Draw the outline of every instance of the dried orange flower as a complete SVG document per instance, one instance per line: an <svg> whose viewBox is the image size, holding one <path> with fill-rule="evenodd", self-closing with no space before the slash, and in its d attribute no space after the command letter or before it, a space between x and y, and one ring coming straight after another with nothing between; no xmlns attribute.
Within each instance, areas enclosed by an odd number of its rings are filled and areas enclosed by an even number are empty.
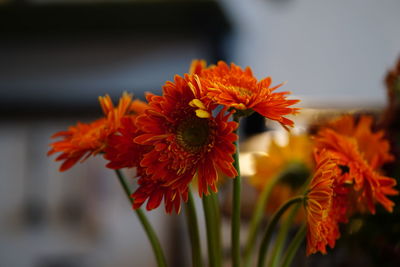
<svg viewBox="0 0 400 267"><path fill-rule="evenodd" d="M265 117L279 122L284 126L293 126L293 122L284 115L295 114L298 112L298 108L291 108L291 106L299 102L299 100L289 100L286 98L289 92L274 92L277 88L281 87L284 83L271 87L272 79L268 77L260 81L255 78L250 68L242 69L233 63L229 66L221 60L217 65L204 68L203 63L195 62L192 68L196 71L201 79L203 87L207 89L207 96L217 103L243 111L247 111L251 113L253 111L257 112Z"/></svg>
<svg viewBox="0 0 400 267"><path fill-rule="evenodd" d="M177 75L174 82L167 82L163 88L163 96L148 95L149 109L142 115L137 118L136 125L144 133L138 136L133 140L138 144L151 146L154 148L144 155L139 165L144 169L145 175L139 179L139 187L133 195L134 199L134 207L139 207L148 199L147 208L152 209L157 207L163 197L168 214L172 211L173 206L178 213L179 211L181 198L186 202L188 186L197 172L199 195L208 194L210 189L216 193L217 168L230 177L238 175L232 164L233 160L232 154L236 151L233 142L238 138L234 132L237 127L237 123L228 120L231 114L223 109L214 117L212 113L213 107L203 100L205 96L195 76L186 75L184 79Z"/></svg>
<svg viewBox="0 0 400 267"><path fill-rule="evenodd" d="M101 118L90 123L79 123L75 126L71 126L67 131L60 131L53 135L52 138L61 138L63 139L50 144L51 148L48 154L61 153L56 159L56 161L63 161L59 171L64 171L70 168L79 161L83 161L92 155L95 155L104 151L107 143L107 138L117 130L120 126L122 118L131 112L132 95L125 93L120 99L117 107L114 106L109 95L103 97L99 97L100 104L104 113L105 117Z"/></svg>

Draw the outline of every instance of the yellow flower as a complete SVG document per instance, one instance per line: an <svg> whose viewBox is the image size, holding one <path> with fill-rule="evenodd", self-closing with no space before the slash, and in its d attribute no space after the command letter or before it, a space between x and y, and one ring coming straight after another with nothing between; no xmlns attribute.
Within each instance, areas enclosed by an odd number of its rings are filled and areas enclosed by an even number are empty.
<svg viewBox="0 0 400 267"><path fill-rule="evenodd" d="M290 135L288 143L286 146L280 146L273 140L270 146L268 154L255 156L255 174L251 177L250 182L251 184L261 191L271 179L280 173L292 163L300 163L305 165L308 169L312 169L314 164L312 157L312 142L307 135Z"/></svg>
<svg viewBox="0 0 400 267"><path fill-rule="evenodd" d="M250 178L250 182L258 191L262 192L266 187L271 186L277 176L284 174L280 179L278 183L274 185L267 203L266 211L269 215L273 213L286 201L297 194L300 186L305 182L313 168L312 147L312 142L307 135L290 135L287 146L279 146L276 142L272 142L269 149L268 154L255 156L255 174ZM297 218L296 221L298 221L302 218Z"/></svg>

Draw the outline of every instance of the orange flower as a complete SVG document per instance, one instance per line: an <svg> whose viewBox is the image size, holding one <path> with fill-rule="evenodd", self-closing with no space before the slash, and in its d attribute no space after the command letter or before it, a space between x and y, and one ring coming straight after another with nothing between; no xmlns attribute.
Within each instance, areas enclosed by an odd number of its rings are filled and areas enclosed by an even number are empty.
<svg viewBox="0 0 400 267"><path fill-rule="evenodd" d="M332 158L343 170L342 175L340 175L338 183L342 185L351 186L349 196L356 201L356 205L350 205L354 210L361 211L368 209L371 213L375 214L375 204L380 203L384 208L390 212L393 210L394 203L386 196L396 195L398 192L393 188L396 184L395 179L381 175L377 168L381 167L384 163L391 161L393 158L389 151L389 143L383 138L384 132L371 132L372 117L362 116L356 125L353 117L349 116L345 116L329 125L325 128L319 131L316 140L316 144L317 150L329 150Z"/></svg>
<svg viewBox="0 0 400 267"><path fill-rule="evenodd" d="M313 254L319 251L324 254L326 253L326 245L330 244L333 248L336 239L339 237L334 230L337 229L337 223L330 215L332 204L332 199L334 195L333 187L334 179L337 174L337 170L334 162L329 159L329 157L322 157L317 164L316 171L310 184L305 203L307 222L307 255Z"/></svg>
<svg viewBox="0 0 400 267"><path fill-rule="evenodd" d="M131 168L140 166L139 164L142 159L144 154L148 152L152 148L148 146L139 145L132 140L139 135L143 133L136 128L135 121L135 117L124 117L121 122L122 124L117 133L112 135L108 138L107 146L104 151L105 153L104 158L110 161L106 166L112 169Z"/></svg>
<svg viewBox="0 0 400 267"><path fill-rule="evenodd" d="M385 134L383 130L375 132L372 131L373 118L369 116L361 116L357 124L353 116L349 115L345 115L335 120L334 120L327 125L328 128L332 128L336 132L345 136L352 137L356 140L357 144L365 159L372 168L380 168L384 164L393 161L394 159L393 155L390 154L390 145L388 141L383 138Z"/></svg>
<svg viewBox="0 0 400 267"><path fill-rule="evenodd" d="M139 187L132 196L134 199L133 206L134 210L140 208L144 202L148 199L146 207L147 210L151 210L156 208L160 205L163 198L164 198L165 208L166 212L171 213L174 209L176 213L180 213L180 206L181 200L186 202L188 199L188 187L181 189L174 189L170 187L164 185L164 181L160 180L156 180L146 175L144 169L139 169L138 173L140 177L138 181Z"/></svg>
<svg viewBox="0 0 400 267"><path fill-rule="evenodd" d="M285 99L290 92L273 92L284 83L271 87L272 79L268 77L258 82L252 73L251 69L248 67L244 70L232 63L230 67L224 62L220 61L217 65L202 69L199 75L203 85L208 91L207 95L214 101L219 104L234 108L238 110L249 111L255 111L267 118L278 121L284 126L293 126L293 122L283 116L298 113L298 108L291 108L289 107L299 102L299 100L291 100Z"/></svg>
<svg viewBox="0 0 400 267"><path fill-rule="evenodd" d="M60 137L63 139L50 144L51 148L48 154L61 153L56 159L56 161L63 161L59 171L64 171L70 168L79 161L83 161L92 155L95 155L104 151L107 142L107 138L119 129L121 119L131 111L132 95L125 93L120 99L117 107L114 106L109 95L103 97L99 97L100 104L104 113L105 117L90 123L79 123L75 126L71 126L67 131L61 131L53 135L52 138L56 138Z"/></svg>
<svg viewBox="0 0 400 267"><path fill-rule="evenodd" d="M195 74L199 75L203 69L205 69L207 64L205 60L200 60L196 59L194 60L193 60L189 69L189 74Z"/></svg>
<svg viewBox="0 0 400 267"><path fill-rule="evenodd" d="M133 141L137 136L144 133L138 129L136 125L136 120L139 115L144 114L145 110L149 108L148 104L137 99L132 102L130 109L135 112L133 115L124 117L121 120L121 124L119 130L108 137L107 146L104 151L105 153L104 158L110 161L106 166L109 168L114 169L128 168L139 167L144 154L150 151L151 147L138 144Z"/></svg>
<svg viewBox="0 0 400 267"><path fill-rule="evenodd" d="M394 203L387 197L399 193L393 188L397 182L392 178L381 175L377 168L394 159L389 152L389 143L383 138L384 132L372 132L372 117L362 116L357 123L353 117L346 115L327 124L325 128L320 129L315 139L317 161L330 162L317 165L327 170L331 169L335 176L329 182L329 171L326 179L321 178L315 180L318 176L318 171L311 185L310 193L308 193L307 210L309 229L307 237L307 255L318 252L326 253L326 244L333 248L336 241L340 236L339 223L347 223L350 216L356 212L364 212L368 210L375 214L375 204L379 203L390 212L393 210ZM312 191L317 192L313 197Z"/></svg>
<svg viewBox="0 0 400 267"><path fill-rule="evenodd" d="M143 133L133 140L139 144L148 145L155 147L151 151L145 154L139 165L145 169L145 175L138 190L133 194L135 207L139 207L148 198L147 209L157 208L159 199L162 195L168 208L174 206L179 213L178 204L170 204L178 198L186 201L188 186L197 171L199 195L208 194L208 186L216 193L217 168L230 177L238 175L232 164L233 160L232 154L236 151L233 142L238 138L233 132L237 127L237 123L228 120L232 113L226 113L226 109L221 110L214 118L212 114L212 107L203 102L204 94L194 76L186 75L185 78L175 76L175 82L167 82L163 89L163 96L148 95L149 107L145 113L137 118L137 126ZM166 211L171 212L167 207ZM152 195L158 196L153 198Z"/></svg>
<svg viewBox="0 0 400 267"><path fill-rule="evenodd" d="M105 152L104 158L110 161L107 165L107 167L112 169L131 168L136 167L136 177L139 177L138 183L140 187L134 194L133 208L138 209L146 199L149 198L146 209L150 210L158 207L163 197L165 196L165 207L168 212L172 212L174 208L178 212L180 208L180 199L182 194L182 199L186 201L188 192L187 190L180 193L176 190L163 186L162 181L153 179L148 175L146 173L146 168L140 166L140 162L145 154L151 151L155 147L148 145L142 145L133 141L138 136L144 134L144 132L138 129L136 123L137 116L131 116L122 118L121 126L116 134L111 135L108 139L107 145ZM146 103L140 102L131 103L137 107L132 108L142 113L149 107Z"/></svg>

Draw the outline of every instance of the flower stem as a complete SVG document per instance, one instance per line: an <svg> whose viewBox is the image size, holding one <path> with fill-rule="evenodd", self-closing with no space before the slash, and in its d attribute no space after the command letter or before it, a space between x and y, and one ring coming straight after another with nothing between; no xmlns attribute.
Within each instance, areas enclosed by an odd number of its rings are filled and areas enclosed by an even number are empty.
<svg viewBox="0 0 400 267"><path fill-rule="evenodd" d="M167 266L165 257L159 241L157 236L155 232L147 218L144 212L140 209L136 209L135 211L150 241L153 251L155 255L158 266L159 267L165 267ZM120 170L115 170L116 173L120 183L123 188L125 193L127 197L131 204L133 202L133 198L131 196L131 192L127 183L126 182L122 173Z"/></svg>
<svg viewBox="0 0 400 267"><path fill-rule="evenodd" d="M232 267L240 267L240 220L241 198L241 180L239 162L239 151L238 138L235 142L236 150L234 154L234 166L238 174L234 179L233 182L232 208L231 236L232 248L231 246ZM234 121L239 123L239 116L234 116ZM239 127L239 126L235 131L236 135Z"/></svg>
<svg viewBox="0 0 400 267"><path fill-rule="evenodd" d="M259 267L263 267L264 266L266 254L268 250L269 243L273 233L273 231L278 222L280 218L289 207L294 204L303 201L304 197L305 196L299 196L293 198L289 200L285 203L275 212L270 221L268 225L260 247L259 254L258 262L257 266Z"/></svg>
<svg viewBox="0 0 400 267"><path fill-rule="evenodd" d="M199 267L203 266L201 250L200 241L200 237L199 233L197 217L196 212L193 196L190 190L189 191L188 201L186 204L186 214L187 222L189 233L191 243L192 255L192 266L195 267Z"/></svg>
<svg viewBox="0 0 400 267"><path fill-rule="evenodd" d="M297 251L301 244L304 239L306 232L306 227L304 223L296 234L294 238L290 244L284 256L283 261L281 267L289 267L293 260L294 256L295 256Z"/></svg>
<svg viewBox="0 0 400 267"><path fill-rule="evenodd" d="M287 235L296 215L297 215L300 207L300 204L296 204L291 210L288 216L284 222L282 224L279 230L278 237L277 235L276 241L274 244L274 248L272 254L271 260L269 262L268 266L275 267L279 264L280 258L282 255L282 251L284 247Z"/></svg>
<svg viewBox="0 0 400 267"><path fill-rule="evenodd" d="M251 219L248 237L243 256L243 262L244 266L250 266L251 262L251 257L253 253L253 249L254 247L257 234L265 209L266 204L273 187L279 180L281 176L278 175L269 183L265 186L261 194L258 199L256 206Z"/></svg>
<svg viewBox="0 0 400 267"><path fill-rule="evenodd" d="M221 260L221 247L218 241L219 240L218 236L217 223L215 215L213 200L211 195L204 195L202 198L204 212L206 225L207 239L208 248L209 266L212 267L220 267L222 263Z"/></svg>
<svg viewBox="0 0 400 267"><path fill-rule="evenodd" d="M264 213L267 202L272 191L275 185L282 180L286 179L294 174L302 173L309 169L303 163L294 161L287 164L283 170L276 175L265 185L259 197L251 219L248 237L243 256L243 264L247 267L251 265L252 254L254 250L254 246L256 243L256 239ZM283 242L285 238L285 233L282 233L283 237ZM290 226L291 222L285 224L290 224L286 227ZM292 178L297 178L296 176Z"/></svg>
<svg viewBox="0 0 400 267"><path fill-rule="evenodd" d="M294 208L290 211L289 215L285 221L280 229L277 239L275 243L274 248L272 255L272 257L268 265L268 266L275 267L280 263L280 258L282 255L282 251L285 244L286 238L289 230L298 212L301 207L300 204L296 204ZM299 191L300 192L305 196L308 189L309 182L310 182L313 176L309 176L304 183Z"/></svg>
<svg viewBox="0 0 400 267"><path fill-rule="evenodd" d="M217 253L218 251L219 262L223 263L222 262L222 252L221 233L221 221L219 205L218 196L217 194L212 192L210 195L212 202L212 207L213 209L216 226L216 231L215 236L217 244L216 245L218 249Z"/></svg>

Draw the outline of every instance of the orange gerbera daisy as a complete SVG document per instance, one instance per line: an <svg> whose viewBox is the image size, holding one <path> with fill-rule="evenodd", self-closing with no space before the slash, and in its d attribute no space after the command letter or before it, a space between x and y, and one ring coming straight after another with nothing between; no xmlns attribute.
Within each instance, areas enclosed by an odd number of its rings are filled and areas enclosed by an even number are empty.
<svg viewBox="0 0 400 267"><path fill-rule="evenodd" d="M197 59L193 60L189 69L189 74L195 74L199 75L203 69L204 69L208 66L207 65L205 60L200 60Z"/></svg>
<svg viewBox="0 0 400 267"><path fill-rule="evenodd" d="M135 124L135 117L132 116L123 118L121 122L121 126L116 134L111 135L108 139L107 146L105 150L104 158L110 161L106 166L109 168L114 169L129 168L138 167L140 162L142 159L144 154L148 152L151 148L151 147L138 144L133 141L137 136L143 133L138 129Z"/></svg>
<svg viewBox="0 0 400 267"><path fill-rule="evenodd" d="M208 91L207 95L215 102L239 110L252 112L253 111L257 112L265 117L279 122L284 126L293 126L294 122L283 116L298 113L298 108L291 108L291 106L299 102L299 100L289 100L286 98L289 92L273 92L284 83L271 87L272 78L268 77L258 82L249 67L244 70L232 63L229 67L225 62L221 61L215 66L211 66L201 70L199 75L202 81L203 85ZM199 70L202 68L198 67L195 69ZM198 62L195 66L199 66Z"/></svg>
<svg viewBox="0 0 400 267"><path fill-rule="evenodd" d="M393 158L389 151L389 143L383 138L384 132L371 132L372 117L362 116L357 124L352 116L345 116L329 125L325 128L319 131L316 140L316 144L317 150L326 150L330 151L331 157L343 170L342 174L339 178L339 184L344 185L351 186L349 197L354 198L357 204L353 205L353 209L360 211L367 209L374 214L375 212L375 204L380 203L384 208L390 212L393 210L394 203L387 197L399 193L393 188L396 184L395 179L381 175L377 168L381 167L384 163L391 161Z"/></svg>
<svg viewBox="0 0 400 267"><path fill-rule="evenodd" d="M175 189L168 186L165 186L164 181L152 179L152 178L145 174L145 169L139 168L138 174L140 177L138 181L139 187L132 196L134 199L133 204L133 208L136 209L140 208L144 202L148 199L146 207L147 210L151 210L157 208L161 203L164 197L165 209L167 213L171 213L174 209L176 213L180 213L180 204L182 199L185 203L188 199L188 187L181 189Z"/></svg>
<svg viewBox="0 0 400 267"><path fill-rule="evenodd" d="M64 171L70 168L79 161L83 161L92 155L94 155L104 151L107 142L107 138L116 131L120 126L121 117L122 118L131 112L132 95L125 93L120 99L117 107L114 106L109 95L103 97L99 97L100 104L104 113L105 117L101 118L90 123L79 123L75 126L71 126L67 131L60 131L53 135L52 138L62 138L62 140L50 144L51 148L48 154L61 153L56 159L56 161L63 161L59 171Z"/></svg>
<svg viewBox="0 0 400 267"><path fill-rule="evenodd" d="M202 101L204 94L195 76L187 75L183 78L177 75L174 82L167 82L163 89L163 96L148 95L149 106L144 115L139 116L136 123L139 129L144 132L133 140L139 144L148 145L155 147L151 151L145 154L140 164L145 170L146 176L139 188L133 195L136 207L140 206L148 198L152 202L150 192L158 196L162 195L166 202L173 201L179 194L186 201L188 186L197 171L199 195L208 194L208 187L216 193L217 168L230 177L238 175L232 164L233 160L232 154L236 151L233 142L238 138L234 132L238 125L234 122L228 120L231 114L226 112L226 108L222 110L214 117L212 113L212 106ZM150 209L158 206L159 202L147 204ZM158 189L154 191L155 186L146 186L149 184L157 184Z"/></svg>
<svg viewBox="0 0 400 267"><path fill-rule="evenodd" d="M319 251L325 254L326 252L326 245L330 244L333 247L335 240L339 237L336 235L337 223L330 215L332 204L332 199L334 196L333 186L335 177L337 174L337 169L335 163L325 156L321 158L317 164L316 170L310 184L305 203L307 222L307 255L313 254Z"/></svg>
<svg viewBox="0 0 400 267"><path fill-rule="evenodd" d="M149 108L148 104L137 99L133 101L132 100L131 109L135 113L130 116L126 116L121 119L121 124L119 130L108 137L104 158L110 161L106 166L109 168L114 169L129 168L138 167L143 155L149 151L151 147L138 144L133 141L135 137L144 133L138 129L136 125L136 119L139 115L144 114L145 110Z"/></svg>

